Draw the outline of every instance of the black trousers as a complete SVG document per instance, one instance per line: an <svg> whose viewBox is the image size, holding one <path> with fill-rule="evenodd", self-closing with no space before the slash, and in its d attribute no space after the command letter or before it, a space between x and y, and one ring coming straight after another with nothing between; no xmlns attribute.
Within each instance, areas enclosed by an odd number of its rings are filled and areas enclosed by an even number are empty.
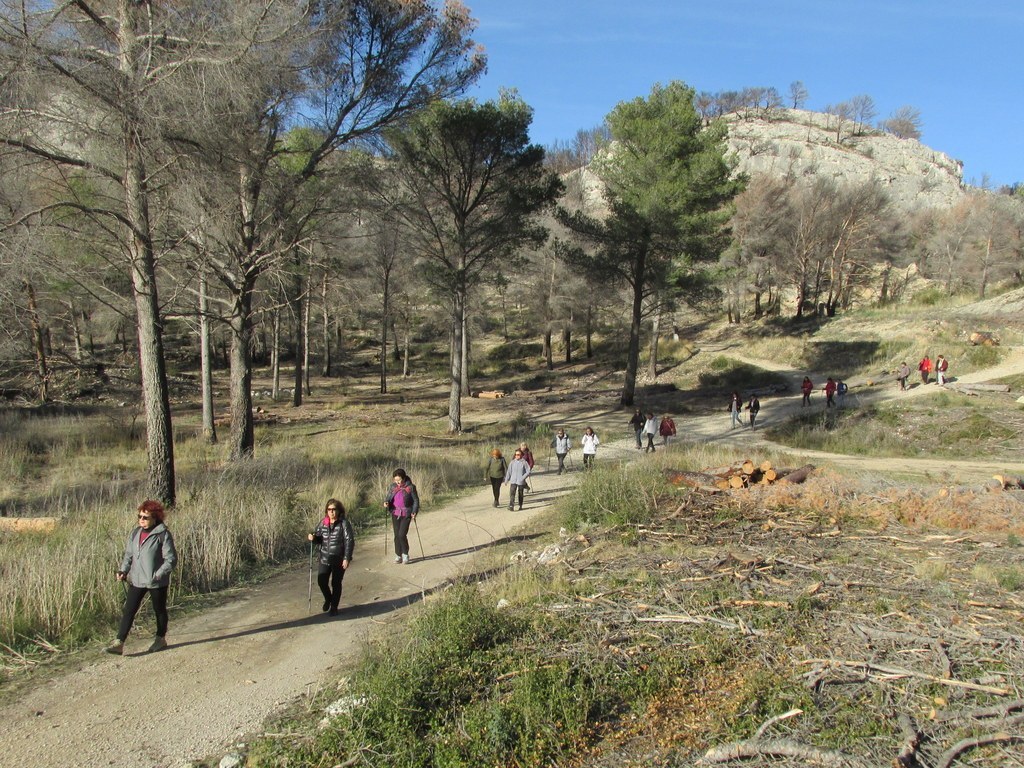
<svg viewBox="0 0 1024 768"><path fill-rule="evenodd" d="M410 550L408 538L408 534L411 523L411 516L398 517L393 515L394 547L396 557L397 556L409 555Z"/></svg>
<svg viewBox="0 0 1024 768"><path fill-rule="evenodd" d="M503 480L503 477L490 477L489 479L491 484L494 502L497 505L500 501L500 491Z"/></svg>
<svg viewBox="0 0 1024 768"><path fill-rule="evenodd" d="M161 638L166 636L168 624L167 597L169 587L145 588L129 585L117 636L120 641L126 640L130 632L137 613L141 606L143 599L148 592L156 619L156 635Z"/></svg>
<svg viewBox="0 0 1024 768"><path fill-rule="evenodd" d="M317 582L325 601L330 603L330 608L338 609L342 593L342 585L345 572L340 563L330 565L320 564L318 569Z"/></svg>

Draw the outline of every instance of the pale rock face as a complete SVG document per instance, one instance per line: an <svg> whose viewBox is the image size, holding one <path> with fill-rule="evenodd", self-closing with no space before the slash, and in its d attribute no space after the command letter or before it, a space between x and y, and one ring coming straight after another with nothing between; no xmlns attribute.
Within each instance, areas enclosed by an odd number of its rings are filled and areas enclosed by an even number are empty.
<svg viewBox="0 0 1024 768"><path fill-rule="evenodd" d="M947 208L956 204L966 193L962 176L962 163L913 139L901 139L866 126L863 135L851 135L853 123L845 123L838 144L834 116L802 110L779 109L772 112L770 118L730 114L725 118L729 129L728 146L738 162L737 170L751 175L766 173L777 176L827 176L841 183L860 183L871 178L877 178L892 196L894 204L908 211L929 208Z"/></svg>
<svg viewBox="0 0 1024 768"><path fill-rule="evenodd" d="M830 177L840 183L858 184L874 177L889 191L896 206L906 211L952 207L965 196L962 163L913 139L901 139L867 126L862 135L852 135L853 122L845 123L837 143L834 116L802 110L776 109L768 117L733 113L725 117L729 129L728 148L737 163L736 170L752 176L763 173L779 177L790 175L796 178ZM600 180L589 166L563 176L569 191L562 205L601 217L607 213Z"/></svg>

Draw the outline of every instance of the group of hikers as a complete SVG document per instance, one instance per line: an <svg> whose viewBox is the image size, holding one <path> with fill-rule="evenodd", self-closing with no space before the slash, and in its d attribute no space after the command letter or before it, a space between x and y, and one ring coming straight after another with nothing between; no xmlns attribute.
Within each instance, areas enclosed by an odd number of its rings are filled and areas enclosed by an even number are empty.
<svg viewBox="0 0 1024 768"><path fill-rule="evenodd" d="M676 427L674 421L668 414L663 415L659 423L654 413L649 411L645 414L642 409L637 408L628 423L633 430L635 435L637 449L642 449L646 452L655 452L656 448L654 444L655 435L661 435L663 445L667 445L670 437L676 436ZM646 445L643 444L646 437Z"/></svg>
<svg viewBox="0 0 1024 768"><path fill-rule="evenodd" d="M751 394L745 407L741 397L737 391L733 391L731 396L729 408L731 416L731 422L732 428L742 427L742 422L741 415L743 410L748 411L749 423L750 428L754 429L757 416L760 410L760 402L756 394Z"/></svg>
<svg viewBox="0 0 1024 768"><path fill-rule="evenodd" d="M933 362L926 353L919 363L918 368L922 384L928 384L932 373L934 370L936 383L940 386L944 386L948 379L948 361L941 353ZM908 391L909 387L907 381L911 374L911 369L904 360L897 370L896 375L900 391Z"/></svg>
<svg viewBox="0 0 1024 768"><path fill-rule="evenodd" d="M125 585L125 600L115 641L105 649L109 653L120 656L144 598L148 593L156 621L156 634L146 653L157 652L167 647L166 637L168 626L167 600L171 575L177 563L178 557L173 537L165 522L165 507L158 501L146 500L137 509L137 525L129 534L121 563L115 574L117 580ZM323 597L322 611L337 616L341 599L344 576L352 561L355 544L354 531L341 501L332 497L325 504L323 517L307 536L310 546L310 597L311 601L314 546L318 549L317 566L317 584ZM410 560L409 531L419 511L420 503L417 489L404 469L396 468L383 503L392 521L394 556L395 564L408 564Z"/></svg>
<svg viewBox="0 0 1024 768"><path fill-rule="evenodd" d="M826 398L826 408L837 407L842 408L845 404L845 397L848 391L848 386L844 380L828 377L822 388ZM809 377L805 376L801 385L802 402L800 407L807 407L811 405L811 395L815 388L813 383Z"/></svg>
<svg viewBox="0 0 1024 768"><path fill-rule="evenodd" d="M125 585L125 600L116 639L106 650L110 653L120 655L143 600L148 593L156 620L156 633L147 653L165 649L168 621L167 600L171 574L178 561L173 537L164 522L165 509L158 501L146 500L137 509L137 525L129 535L116 578ZM323 517L307 536L310 546L310 593L312 589L313 546L318 546L317 583L323 596L322 610L333 616L338 612L344 576L352 560L355 542L354 531L341 501L332 497L326 502ZM522 509L535 459L527 443L520 442L509 463L497 447L491 451L484 468L485 478L491 485L494 507L499 508L501 485L509 486L508 510ZM420 509L418 492L405 470L397 467L383 503L392 521L394 564L410 563L409 531ZM667 413L658 421L653 412L637 408L628 423L634 432L637 449L655 452L654 435L660 435L665 446L676 433L676 425ZM733 428L742 426L741 413L747 411L750 429L754 428L760 405L757 395L751 394L745 406L739 393L733 391L729 406ZM940 387L947 382L948 360L940 354L934 362L925 354L918 367L923 384L928 384L933 370ZM565 464L573 445L565 429L559 428L549 444L557 460L557 475L567 471ZM829 376L822 389L826 397L826 407L842 407L848 388L844 381ZM592 468L600 440L589 425L579 440L584 468ZM814 386L810 378L805 376L801 385L802 407L810 406ZM911 371L904 361L895 373L900 390L905 392Z"/></svg>

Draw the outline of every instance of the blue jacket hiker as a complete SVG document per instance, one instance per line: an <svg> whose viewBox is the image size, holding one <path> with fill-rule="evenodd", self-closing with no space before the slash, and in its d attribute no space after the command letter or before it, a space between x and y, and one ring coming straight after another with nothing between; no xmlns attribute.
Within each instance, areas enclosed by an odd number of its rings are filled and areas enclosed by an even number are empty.
<svg viewBox="0 0 1024 768"><path fill-rule="evenodd" d="M116 639L105 651L120 656L136 615L146 594L149 594L156 620L156 635L147 652L159 651L167 647L166 636L168 625L167 598L171 573L177 563L177 553L172 535L164 523L165 509L159 501L146 500L138 508L138 527L134 528L128 538L123 558L116 575L119 581L127 582L126 599Z"/></svg>
<svg viewBox="0 0 1024 768"><path fill-rule="evenodd" d="M393 474L393 483L388 492L384 503L385 508L391 513L394 536L395 563L402 563L406 564L410 563L408 534L409 528L419 511L420 503L417 491L404 469L398 467Z"/></svg>
<svg viewBox="0 0 1024 768"><path fill-rule="evenodd" d="M531 472L530 467L520 449L516 449L512 462L508 466L504 480L510 487L509 510L513 510L518 492L518 508L522 510L524 489Z"/></svg>
<svg viewBox="0 0 1024 768"><path fill-rule="evenodd" d="M325 515L314 531L307 536L308 540L319 544L318 574L317 581L324 598L323 611L329 611L332 616L337 614L342 592L342 585L345 572L350 566L354 549L354 535L352 526L345 516L345 508L339 500L333 498L328 500L325 506Z"/></svg>

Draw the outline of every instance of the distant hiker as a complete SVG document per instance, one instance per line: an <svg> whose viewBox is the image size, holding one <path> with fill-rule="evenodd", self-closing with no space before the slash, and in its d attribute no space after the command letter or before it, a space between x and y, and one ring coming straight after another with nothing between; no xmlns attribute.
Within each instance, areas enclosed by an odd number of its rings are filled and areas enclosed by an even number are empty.
<svg viewBox="0 0 1024 768"><path fill-rule="evenodd" d="M507 463L500 450L496 448L491 451L485 469L485 479L489 481L491 485L493 497L493 505L497 508L500 504L500 490L508 467Z"/></svg>
<svg viewBox="0 0 1024 768"><path fill-rule="evenodd" d="M395 563L410 563L408 533L411 525L419 511L420 503L417 491L404 469L398 467L393 474L393 482L387 494L384 506L391 513L394 536Z"/></svg>
<svg viewBox="0 0 1024 768"><path fill-rule="evenodd" d="M124 645L144 597L149 594L156 620L156 634L147 652L157 652L167 647L166 636L168 625L167 599L171 573L177 563L177 553L172 535L164 523L165 511L161 502L146 499L138 508L138 524L129 535L122 561L116 575L117 580L127 583L126 599L115 642L105 650L110 654L123 655Z"/></svg>
<svg viewBox="0 0 1024 768"><path fill-rule="evenodd" d="M836 400L838 408L843 408L845 405L845 397L848 391L848 385L841 379L837 381L836 392Z"/></svg>
<svg viewBox="0 0 1024 768"><path fill-rule="evenodd" d="M946 382L946 373L948 369L948 360L943 355L939 355L935 362L936 379L939 386L944 386Z"/></svg>
<svg viewBox="0 0 1024 768"><path fill-rule="evenodd" d="M746 409L749 413L749 424L752 431L755 427L755 421L760 409L760 405L758 397L752 394L746 407Z"/></svg>
<svg viewBox="0 0 1024 768"><path fill-rule="evenodd" d="M907 380L911 372L908 364L904 360L897 371L897 377L900 387L900 391L905 391L908 389L907 384Z"/></svg>
<svg viewBox="0 0 1024 768"><path fill-rule="evenodd" d="M659 426L659 433L663 439L663 445L667 446L669 437L676 436L676 427L672 418L667 414L663 416Z"/></svg>
<svg viewBox="0 0 1024 768"><path fill-rule="evenodd" d="M814 386L811 380L805 376L801 385L802 399L802 407L810 406L810 398L812 391L813 393Z"/></svg>
<svg viewBox="0 0 1024 768"><path fill-rule="evenodd" d="M583 457L583 464L584 468L592 468L597 449L600 444L599 438L590 426L585 428L581 441Z"/></svg>
<svg viewBox="0 0 1024 768"><path fill-rule="evenodd" d="M527 463L531 471L531 473L535 465L535 461L532 452L525 441L519 443L519 450L521 451L523 458ZM525 485L524 490L528 492L532 490L528 482Z"/></svg>
<svg viewBox="0 0 1024 768"><path fill-rule="evenodd" d="M732 428L736 428L737 426L741 426L741 418L740 414L743 406L740 394L736 391L734 391L731 396L730 404L731 422Z"/></svg>
<svg viewBox="0 0 1024 768"><path fill-rule="evenodd" d="M654 452L656 449L654 443L654 438L658 431L658 425L657 420L653 413L649 412L646 417L643 433L646 437L647 442L645 448L645 452Z"/></svg>
<svg viewBox="0 0 1024 768"><path fill-rule="evenodd" d="M641 409L637 408L629 422L629 425L633 428L635 436L637 449L642 449L642 434L646 421L642 412Z"/></svg>
<svg viewBox="0 0 1024 768"><path fill-rule="evenodd" d="M345 508L339 500L332 498L326 502L324 516L313 532L307 535L309 541L319 544L319 551L317 583L324 598L322 609L332 616L337 614L342 592L343 579L346 571L351 564L354 547L354 534L352 526L345 516Z"/></svg>
<svg viewBox="0 0 1024 768"><path fill-rule="evenodd" d="M510 487L508 511L512 511L518 494L518 509L521 510L523 505L523 495L530 473L530 467L521 450L517 448L513 455L513 459L507 468L504 480Z"/></svg>
<svg viewBox="0 0 1024 768"><path fill-rule="evenodd" d="M566 457L571 449L571 442L570 438L563 428L559 428L551 443L551 447L554 451L558 462L558 467L557 474L562 474L565 469L564 462Z"/></svg>
<svg viewBox="0 0 1024 768"><path fill-rule="evenodd" d="M921 375L922 384L929 384L929 375L932 369L932 362L926 353L924 358L920 362L918 368Z"/></svg>
<svg viewBox="0 0 1024 768"><path fill-rule="evenodd" d="M826 407L829 408L833 407L835 403L834 397L838 386L832 377L828 377L823 390L826 396Z"/></svg>

